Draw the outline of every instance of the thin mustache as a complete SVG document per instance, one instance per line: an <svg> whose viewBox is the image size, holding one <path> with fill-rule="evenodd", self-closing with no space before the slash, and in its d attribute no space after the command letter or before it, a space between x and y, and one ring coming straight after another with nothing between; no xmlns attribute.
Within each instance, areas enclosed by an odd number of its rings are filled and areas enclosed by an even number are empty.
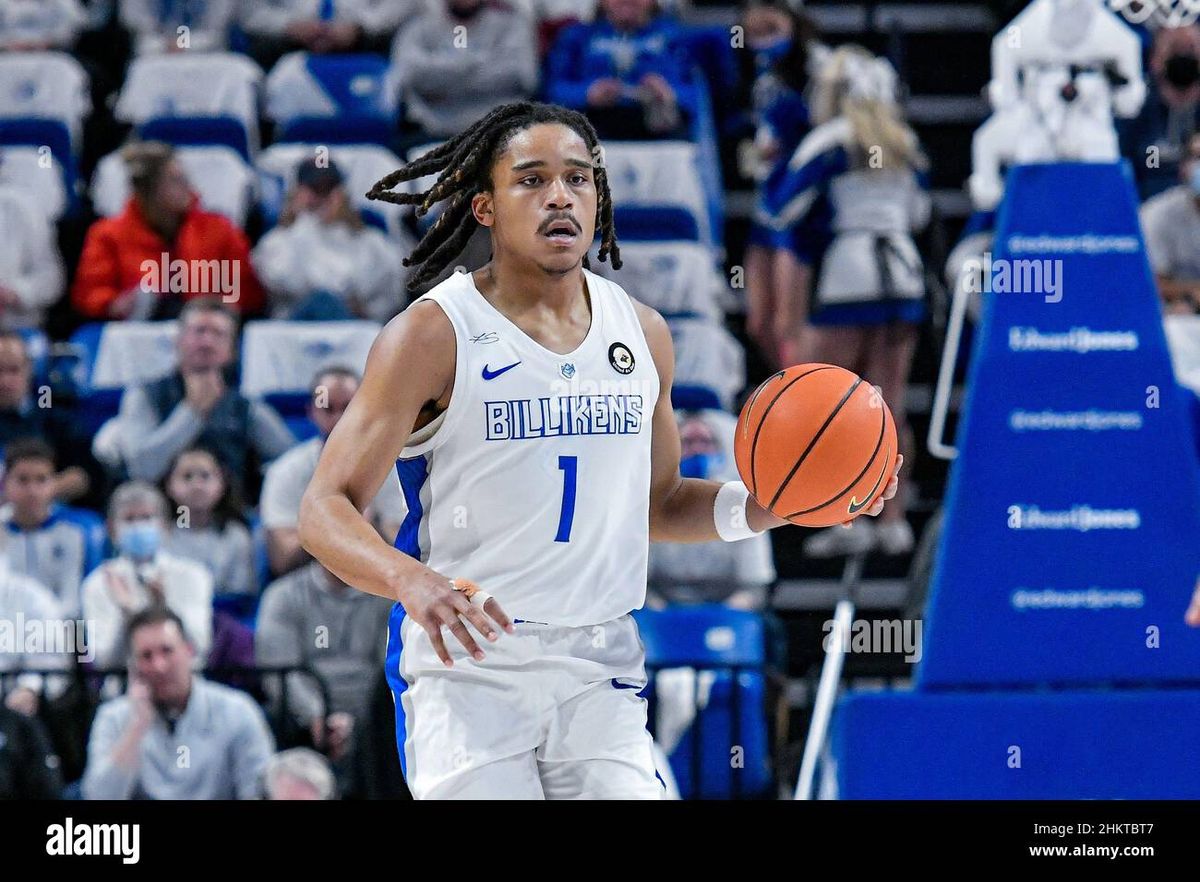
<svg viewBox="0 0 1200 882"><path fill-rule="evenodd" d="M552 218L545 222L539 229L539 233L544 233L554 224L560 221L569 221L574 227L577 233L581 231L581 227L578 221L573 216L567 215Z"/></svg>

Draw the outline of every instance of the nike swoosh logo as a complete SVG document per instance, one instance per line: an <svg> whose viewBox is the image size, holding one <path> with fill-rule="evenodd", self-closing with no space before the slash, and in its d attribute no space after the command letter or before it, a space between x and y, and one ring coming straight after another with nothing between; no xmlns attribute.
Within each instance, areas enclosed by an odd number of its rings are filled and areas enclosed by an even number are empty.
<svg viewBox="0 0 1200 882"><path fill-rule="evenodd" d="M488 366L485 364L482 370L482 378L486 381L491 380L497 377L520 364L522 362L518 361L509 365L505 366L494 371L489 370Z"/></svg>
<svg viewBox="0 0 1200 882"><path fill-rule="evenodd" d="M867 494L862 502L858 502L856 495L852 496L848 509L849 514L855 514L863 509L874 496L879 487L883 477L887 470L885 466L870 492Z"/></svg>

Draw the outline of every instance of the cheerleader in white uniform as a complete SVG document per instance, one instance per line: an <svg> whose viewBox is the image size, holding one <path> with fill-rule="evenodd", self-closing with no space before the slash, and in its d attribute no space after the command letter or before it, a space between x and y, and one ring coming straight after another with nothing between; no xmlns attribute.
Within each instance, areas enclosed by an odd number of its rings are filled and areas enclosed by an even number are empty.
<svg viewBox="0 0 1200 882"><path fill-rule="evenodd" d="M807 235L820 235L812 221L815 214L828 208L830 241L814 271L815 294L802 348L810 360L841 365L877 383L897 422L902 452L910 459L913 445L904 406L909 369L926 308L923 266L911 234L926 226L931 208L924 174L928 163L896 102L895 73L889 64L857 46L843 46L834 51L818 76L813 105L815 128L804 138L790 160L785 179L767 193L757 220L777 230L812 231L795 237L801 255ZM850 529L835 528L810 537L804 548L810 556L833 556L877 547L886 554L908 553L914 538L902 505L892 505L874 526L858 518Z"/></svg>

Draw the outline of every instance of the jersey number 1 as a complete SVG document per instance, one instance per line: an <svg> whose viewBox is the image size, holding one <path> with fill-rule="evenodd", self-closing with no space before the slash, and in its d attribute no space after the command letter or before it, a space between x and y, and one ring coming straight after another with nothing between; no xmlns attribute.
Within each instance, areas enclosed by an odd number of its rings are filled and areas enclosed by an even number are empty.
<svg viewBox="0 0 1200 882"><path fill-rule="evenodd" d="M561 455L558 459L558 468L564 472L564 482L558 529L555 542L569 542L575 506L577 471L577 457Z"/></svg>

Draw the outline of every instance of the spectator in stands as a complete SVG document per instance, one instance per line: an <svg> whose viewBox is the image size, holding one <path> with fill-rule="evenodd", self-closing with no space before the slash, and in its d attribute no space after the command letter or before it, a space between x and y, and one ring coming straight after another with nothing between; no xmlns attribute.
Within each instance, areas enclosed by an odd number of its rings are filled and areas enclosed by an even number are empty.
<svg viewBox="0 0 1200 882"><path fill-rule="evenodd" d="M335 777L326 759L320 754L308 748L298 747L282 751L274 755L267 764L265 772L265 786L266 798L270 800L330 800L336 798L337 792Z"/></svg>
<svg viewBox="0 0 1200 882"><path fill-rule="evenodd" d="M547 58L543 89L548 101L586 112L602 138L628 139L684 136L687 122L696 112L696 93L690 82L692 61L684 45L680 29L674 18L661 12L655 0L600 0L599 13L594 23L573 25L560 32Z"/></svg>
<svg viewBox="0 0 1200 882"><path fill-rule="evenodd" d="M159 0L119 0L119 15L121 24L133 35L135 54L147 55L185 51L223 51L227 49L229 29L237 13L237 0L203 0L199 3L191 2L163 2Z"/></svg>
<svg viewBox="0 0 1200 882"><path fill-rule="evenodd" d="M814 129L803 139L781 183L766 196L760 220L782 232L806 223L823 195L832 208L832 242L823 255L806 344L811 361L842 365L877 384L896 421L900 448L911 456L913 442L906 418L905 393L919 326L925 315L923 268L911 233L927 224L931 206L923 174L927 163L913 132L903 119L895 98L895 74L890 65L856 45L837 48L818 77L814 100ZM901 497L877 519L855 518L850 528L833 527L807 539L804 550L812 557L832 556L875 547L890 555L911 552L914 540Z"/></svg>
<svg viewBox="0 0 1200 882"><path fill-rule="evenodd" d="M70 50L86 23L86 16L78 0L0 0L0 51L19 51Z"/></svg>
<svg viewBox="0 0 1200 882"><path fill-rule="evenodd" d="M756 129L754 141L755 171L759 201L785 177L789 160L811 127L809 109L805 96L812 75L819 69L819 54L812 22L780 1L754 2L743 16L748 46L754 51L757 74L752 93ZM820 253L796 252L811 240L790 230L777 232L761 223L752 222L745 257L747 304L747 331L773 367L782 367L805 360L796 345L807 318L807 293L811 285L810 270Z"/></svg>
<svg viewBox="0 0 1200 882"><path fill-rule="evenodd" d="M98 516L90 512L60 505L54 502L56 468L53 449L43 441L35 438L14 441L5 448L3 484L5 503L0 515L8 532L7 556L13 571L30 577L52 592L60 609L68 616L77 618L81 609L80 587L85 576L100 564L103 545L103 526Z"/></svg>
<svg viewBox="0 0 1200 882"><path fill-rule="evenodd" d="M360 378L356 371L341 366L328 366L314 376L310 387L309 418L318 426L318 435L283 454L267 470L260 501L260 516L266 532L268 552L272 573L282 575L307 563L311 558L301 545L298 534L298 522L301 498L313 475L324 443L349 404L359 385ZM406 511L397 480L388 478L372 502L373 522L387 541L393 541Z"/></svg>
<svg viewBox="0 0 1200 882"><path fill-rule="evenodd" d="M268 462L292 446L295 440L279 415L266 404L243 397L232 381L237 325L236 316L214 297L189 302L181 315L177 347L179 367L174 373L140 387L126 389L116 419L115 443L121 461L132 477L150 481L161 481L175 456L197 442L211 448L244 485L251 485L250 461ZM105 455L101 444L97 449L97 457L112 460L111 452Z"/></svg>
<svg viewBox="0 0 1200 882"><path fill-rule="evenodd" d="M184 450L175 458L164 482L164 489L170 501L175 518L166 540L166 547L171 553L206 566L213 578L216 594L257 594L258 587L254 566L252 538L244 520L244 510L236 479L210 449L195 445Z"/></svg>
<svg viewBox="0 0 1200 882"><path fill-rule="evenodd" d="M513 0L513 4L519 12L529 15L536 24L538 41L537 46L538 58L544 58L553 44L559 32L573 24L583 21L591 21L595 18L597 5L596 0Z"/></svg>
<svg viewBox="0 0 1200 882"><path fill-rule="evenodd" d="M245 234L222 215L204 210L171 146L156 142L141 142L126 147L121 155L128 169L133 193L120 216L98 220L87 232L71 298L77 310L91 319L161 319L177 317L184 302L204 295L217 296L243 314L254 314L262 309L264 295L249 258L250 246Z"/></svg>
<svg viewBox="0 0 1200 882"><path fill-rule="evenodd" d="M261 777L275 745L262 710L246 693L207 680L192 670L198 654L179 615L161 607L150 607L130 618L126 641L131 674L126 695L107 701L98 709L89 740L87 766L81 785L85 799L253 799L261 794ZM187 746L187 764L180 763L180 747Z"/></svg>
<svg viewBox="0 0 1200 882"><path fill-rule="evenodd" d="M106 482L102 467L92 456L90 439L80 430L68 404L54 398L49 387L38 389L36 399L32 387L33 366L24 338L16 331L0 331L0 446L19 438L36 437L44 440L54 449L56 461L64 468L54 476L54 496L61 500L78 500L87 506L101 506L106 498Z"/></svg>
<svg viewBox="0 0 1200 882"><path fill-rule="evenodd" d="M270 3L260 2L245 3L242 7L241 25L249 37L251 55L267 70L284 54L296 50L317 53L339 53L369 51L387 55L389 43L397 28L417 13L423 5L422 0L290 0L274 0Z"/></svg>
<svg viewBox="0 0 1200 882"><path fill-rule="evenodd" d="M65 278L63 264L58 248L54 226L28 196L13 188L0 186L0 228L6 232L0 239L0 328L34 328L42 325L46 310L62 296Z"/></svg>
<svg viewBox="0 0 1200 882"><path fill-rule="evenodd" d="M1145 200L1172 186L1175 182L1190 139L1200 130L1200 26L1190 24L1185 26L1160 29L1155 35L1149 58L1148 94L1139 115L1134 119L1120 124L1122 151L1130 161L1137 179L1141 198Z"/></svg>
<svg viewBox="0 0 1200 882"><path fill-rule="evenodd" d="M0 622L10 623L16 643L0 653L0 677L9 672L23 671L10 686L4 697L4 704L10 709L28 716L37 715L43 691L52 698L61 694L69 684L66 677L52 673L69 670L73 664L72 653L87 656L86 636L78 636L78 643L64 643L73 633L66 625L63 611L51 592L32 578L13 571L6 553L8 531L0 531ZM35 643L27 640L28 626L41 622L45 638Z"/></svg>
<svg viewBox="0 0 1200 882"><path fill-rule="evenodd" d="M213 581L205 566L173 555L163 550L169 516L166 499L154 485L133 480L118 487L113 493L108 516L109 533L119 556L105 562L85 579L82 588L83 610L90 627L96 666L104 670L121 662L121 638L125 627L140 612L150 607L166 606L186 622L196 665L202 667L207 659L211 640Z"/></svg>
<svg viewBox="0 0 1200 882"><path fill-rule="evenodd" d="M672 603L724 603L735 608L757 610L766 606L767 588L775 579L771 540L766 532L733 544L719 541L695 544L652 543L650 547L648 587L648 606L659 607ZM676 415L680 425L681 456L680 469L681 475L720 481L736 480L736 468L732 462L733 425L731 420L722 420L705 411L681 412Z"/></svg>
<svg viewBox="0 0 1200 882"><path fill-rule="evenodd" d="M61 797L63 785L59 758L55 753L47 732L39 721L0 705L0 801L17 800L55 800Z"/></svg>
<svg viewBox="0 0 1200 882"><path fill-rule="evenodd" d="M306 159L298 168L296 185L291 190L277 226L263 237L252 254L256 266L270 292L271 315L275 318L326 320L365 318L385 322L402 309L401 286L404 276L397 247L380 230L367 226L351 202L339 167L330 160Z"/></svg>
<svg viewBox="0 0 1200 882"><path fill-rule="evenodd" d="M408 122L430 137L445 138L459 133L496 106L530 97L536 88L538 72L532 22L524 14L497 0L442 0L435 6L430 6L398 32L392 51L392 76L401 93Z"/></svg>
<svg viewBox="0 0 1200 882"><path fill-rule="evenodd" d="M256 659L260 667L307 666L323 679L330 693L327 707L319 688L308 675L297 672L287 675L287 706L295 722L309 731L313 746L330 757L344 785L353 775L355 730L362 727L379 663L380 648L386 645L387 625L392 604L388 599L355 590L314 561L270 584L264 592L258 616L255 641ZM265 683L275 702L280 699L277 679L267 678Z"/></svg>
<svg viewBox="0 0 1200 882"><path fill-rule="evenodd" d="M1189 139L1186 154L1179 166L1180 183L1146 201L1140 209L1140 218L1148 257L1166 314L1189 314L1200 312L1200 132Z"/></svg>

